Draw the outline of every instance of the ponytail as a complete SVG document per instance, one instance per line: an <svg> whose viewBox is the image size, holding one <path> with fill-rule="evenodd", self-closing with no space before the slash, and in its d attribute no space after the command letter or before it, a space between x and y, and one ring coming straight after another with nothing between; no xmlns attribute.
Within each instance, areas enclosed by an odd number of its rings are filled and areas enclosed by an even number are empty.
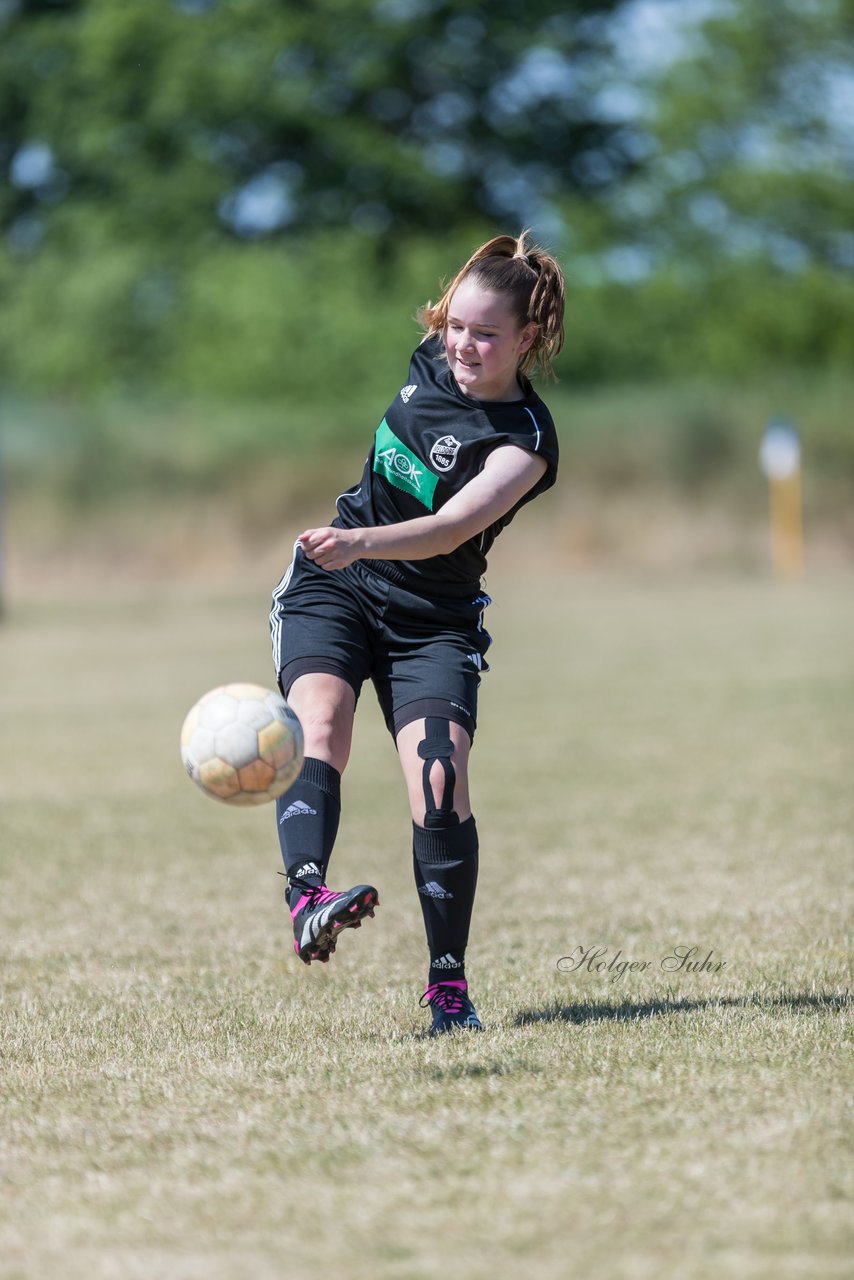
<svg viewBox="0 0 854 1280"><path fill-rule="evenodd" d="M562 270L556 259L529 240L530 234L526 229L517 237L506 235L495 237L479 247L445 289L438 303L425 305L417 316L429 335L442 334L447 323L450 299L463 280L471 279L484 289L507 298L520 328L532 322L538 326L533 345L522 355L518 371L526 376L538 367L547 376L553 373L552 363L564 344L565 283Z"/></svg>

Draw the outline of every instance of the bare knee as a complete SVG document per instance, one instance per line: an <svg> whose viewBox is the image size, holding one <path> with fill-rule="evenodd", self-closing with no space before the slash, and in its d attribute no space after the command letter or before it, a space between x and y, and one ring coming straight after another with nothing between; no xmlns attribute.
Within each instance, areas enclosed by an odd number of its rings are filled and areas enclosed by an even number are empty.
<svg viewBox="0 0 854 1280"><path fill-rule="evenodd" d="M338 721L337 709L331 706L314 704L297 711L303 730L305 740L306 754L321 758L331 754L339 754L342 744L340 740L342 736Z"/></svg>
<svg viewBox="0 0 854 1280"><path fill-rule="evenodd" d="M355 705L355 695L351 687L339 677L324 673L299 676L288 693L288 701L298 717L303 728L305 754L329 763L341 773L346 767L350 753Z"/></svg>

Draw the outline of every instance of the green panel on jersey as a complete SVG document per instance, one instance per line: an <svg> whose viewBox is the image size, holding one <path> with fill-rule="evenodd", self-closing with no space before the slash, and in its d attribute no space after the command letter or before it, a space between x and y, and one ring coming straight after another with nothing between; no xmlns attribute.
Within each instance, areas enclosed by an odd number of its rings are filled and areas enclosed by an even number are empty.
<svg viewBox="0 0 854 1280"><path fill-rule="evenodd" d="M431 511L438 479L414 453L406 447L391 430L385 418L376 431L373 470L384 477L392 485L410 494Z"/></svg>

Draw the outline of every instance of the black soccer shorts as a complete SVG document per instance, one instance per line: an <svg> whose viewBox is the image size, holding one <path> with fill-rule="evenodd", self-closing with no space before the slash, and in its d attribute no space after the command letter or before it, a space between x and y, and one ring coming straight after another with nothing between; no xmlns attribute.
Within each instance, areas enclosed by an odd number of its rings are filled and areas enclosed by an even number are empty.
<svg viewBox="0 0 854 1280"><path fill-rule="evenodd" d="M280 687L285 697L300 674L327 672L342 677L353 689L358 699L364 679L372 679L387 726L394 737L404 725L429 714L442 715L462 725L473 739L476 724L478 692L481 674L489 669L484 657L492 639L483 626L483 613L491 599L477 588L461 598L427 597L407 590L357 561L343 570L323 571L296 546L291 566L275 589L270 619L273 656Z"/></svg>

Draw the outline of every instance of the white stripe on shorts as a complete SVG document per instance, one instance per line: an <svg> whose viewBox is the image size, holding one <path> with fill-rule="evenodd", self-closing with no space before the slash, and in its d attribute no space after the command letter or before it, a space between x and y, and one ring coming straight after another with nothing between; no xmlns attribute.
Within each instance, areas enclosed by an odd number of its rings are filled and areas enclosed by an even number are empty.
<svg viewBox="0 0 854 1280"><path fill-rule="evenodd" d="M277 679L279 672L278 667L282 620L278 607L279 601L287 590L293 573L296 553L299 546L298 539L293 545L291 561L282 578L273 590L273 604L269 617L271 636L272 657Z"/></svg>

